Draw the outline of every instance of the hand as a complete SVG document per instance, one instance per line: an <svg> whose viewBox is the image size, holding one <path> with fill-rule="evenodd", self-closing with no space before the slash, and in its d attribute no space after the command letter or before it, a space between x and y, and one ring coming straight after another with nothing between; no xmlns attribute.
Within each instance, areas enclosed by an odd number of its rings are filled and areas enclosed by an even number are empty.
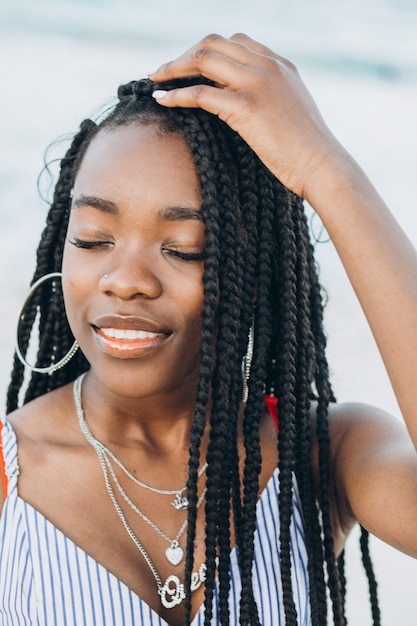
<svg viewBox="0 0 417 626"><path fill-rule="evenodd" d="M213 81L215 86L199 85L155 93L156 100L163 106L198 107L218 116L244 139L273 174L285 185L296 193L308 199L315 183L322 183L327 169L348 158L346 153L329 130L293 64L245 35L237 34L228 39L215 35L210 35L175 60L163 65L154 73L150 75L151 81L160 82L190 76L201 75Z"/></svg>

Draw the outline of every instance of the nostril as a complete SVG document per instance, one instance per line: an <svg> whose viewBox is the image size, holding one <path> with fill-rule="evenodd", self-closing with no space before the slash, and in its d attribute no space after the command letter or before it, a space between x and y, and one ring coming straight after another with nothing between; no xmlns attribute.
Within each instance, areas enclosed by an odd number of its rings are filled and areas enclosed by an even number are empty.
<svg viewBox="0 0 417 626"><path fill-rule="evenodd" d="M155 298L161 294L162 288L161 283L153 271L144 268L140 268L130 266L130 268L113 268L110 273L103 274L99 279L99 287L104 294L117 296L123 299L129 299L133 297L140 296Z"/></svg>

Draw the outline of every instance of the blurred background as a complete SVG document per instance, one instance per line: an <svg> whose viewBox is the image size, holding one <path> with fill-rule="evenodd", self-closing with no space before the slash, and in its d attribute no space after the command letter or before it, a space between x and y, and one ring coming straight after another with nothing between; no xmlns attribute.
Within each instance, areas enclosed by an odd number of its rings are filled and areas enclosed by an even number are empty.
<svg viewBox="0 0 417 626"><path fill-rule="evenodd" d="M413 241L417 245L417 210L415 191L417 160L417 0L314 0L213 0L203 3L196 0L99 0L47 1L0 0L0 320L3 331L0 337L0 397L4 402L14 345L15 322L33 271L35 250L48 208L38 195L37 178L42 168L45 148L56 139L74 131L82 119L113 99L118 84L144 75L212 31L228 35L242 30L295 62L334 133L361 164ZM338 259L317 218L310 219L323 282L329 295L326 317L329 339L329 356L337 399L374 403L402 419L372 337ZM417 562L374 540L371 546L378 578L384 626L415 626L417 622L416 584ZM357 534L352 535L347 547L349 623L354 626L369 626L371 622L365 577L361 570ZM62 155L67 144L60 142L52 155Z"/></svg>

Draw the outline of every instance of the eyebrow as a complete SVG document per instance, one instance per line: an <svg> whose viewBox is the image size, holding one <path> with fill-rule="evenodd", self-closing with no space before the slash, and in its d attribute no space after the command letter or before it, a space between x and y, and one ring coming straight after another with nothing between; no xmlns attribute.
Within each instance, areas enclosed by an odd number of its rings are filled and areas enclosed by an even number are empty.
<svg viewBox="0 0 417 626"><path fill-rule="evenodd" d="M183 221L190 220L203 221L202 215L200 210L196 208L190 207L173 206L163 209L161 209L158 214L158 219L162 221ZM117 204L113 201L94 196L82 195L81 195L73 200L72 207L74 208L78 208L82 206L87 206L112 215L117 215L119 211Z"/></svg>
<svg viewBox="0 0 417 626"><path fill-rule="evenodd" d="M190 207L179 207L175 206L173 207L169 207L160 211L159 214L159 219L167 221L179 221L192 220L203 221L201 211L198 209Z"/></svg>
<svg viewBox="0 0 417 626"><path fill-rule="evenodd" d="M112 214L114 215L118 213L118 209L116 204L110 200L106 200L95 196L80 195L80 196L74 199L72 203L72 208L78 208L82 206L88 206L96 209L103 212Z"/></svg>

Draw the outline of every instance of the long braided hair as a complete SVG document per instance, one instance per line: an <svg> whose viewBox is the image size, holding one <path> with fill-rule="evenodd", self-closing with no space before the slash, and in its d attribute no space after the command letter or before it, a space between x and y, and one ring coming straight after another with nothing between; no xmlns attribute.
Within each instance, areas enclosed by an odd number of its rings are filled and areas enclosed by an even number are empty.
<svg viewBox="0 0 417 626"><path fill-rule="evenodd" d="M203 281L202 338L200 352L200 375L191 434L188 487L189 508L185 587L190 588L197 515L197 487L201 440L206 424L206 406L211 395L210 436L207 453L205 625L211 624L216 568L219 576L219 618L222 626L229 625L228 593L231 540L230 518L233 522L242 581L240 625L260 625L252 584L252 572L261 454L259 428L265 392L272 389L279 400L279 487L281 584L286 626L297 626L298 618L293 598L290 530L292 521L294 490L298 489L302 510L308 562L309 594L313 626L328 624L327 587L330 592L334 626L345 626L343 558L335 558L330 522L328 404L334 400L329 380L322 316L322 300L302 200L284 187L263 165L249 147L218 118L200 110L167 109L158 105L151 96L156 85L145 79L120 86L118 104L98 123L85 119L61 163L60 174L37 255L37 264L32 283L45 274L60 271L75 176L92 137L102 130L135 123L155 125L164 133L180 133L186 140L193 155L202 190L202 214L206 231L206 257ZM27 350L33 328L38 325L37 365L42 368L70 348L74 340L67 323L60 286L54 283L36 291L21 321L20 346L23 353ZM22 365L16 357L8 393L7 412L16 409L23 391L23 403L70 382L90 367L80 349L69 364L48 377L34 372L26 384ZM243 475L239 473L238 418L242 395L242 360L246 352L251 324L254 329L254 354L248 382L249 392L243 419L245 457ZM317 403L316 434L319 444L320 507L314 489L311 462L311 426L310 411L312 399ZM374 626L380 623L373 573L367 548L367 533L363 534L364 561L370 581ZM166 89L204 80L193 78L157 86ZM190 621L191 601L189 592L186 599L186 624Z"/></svg>

